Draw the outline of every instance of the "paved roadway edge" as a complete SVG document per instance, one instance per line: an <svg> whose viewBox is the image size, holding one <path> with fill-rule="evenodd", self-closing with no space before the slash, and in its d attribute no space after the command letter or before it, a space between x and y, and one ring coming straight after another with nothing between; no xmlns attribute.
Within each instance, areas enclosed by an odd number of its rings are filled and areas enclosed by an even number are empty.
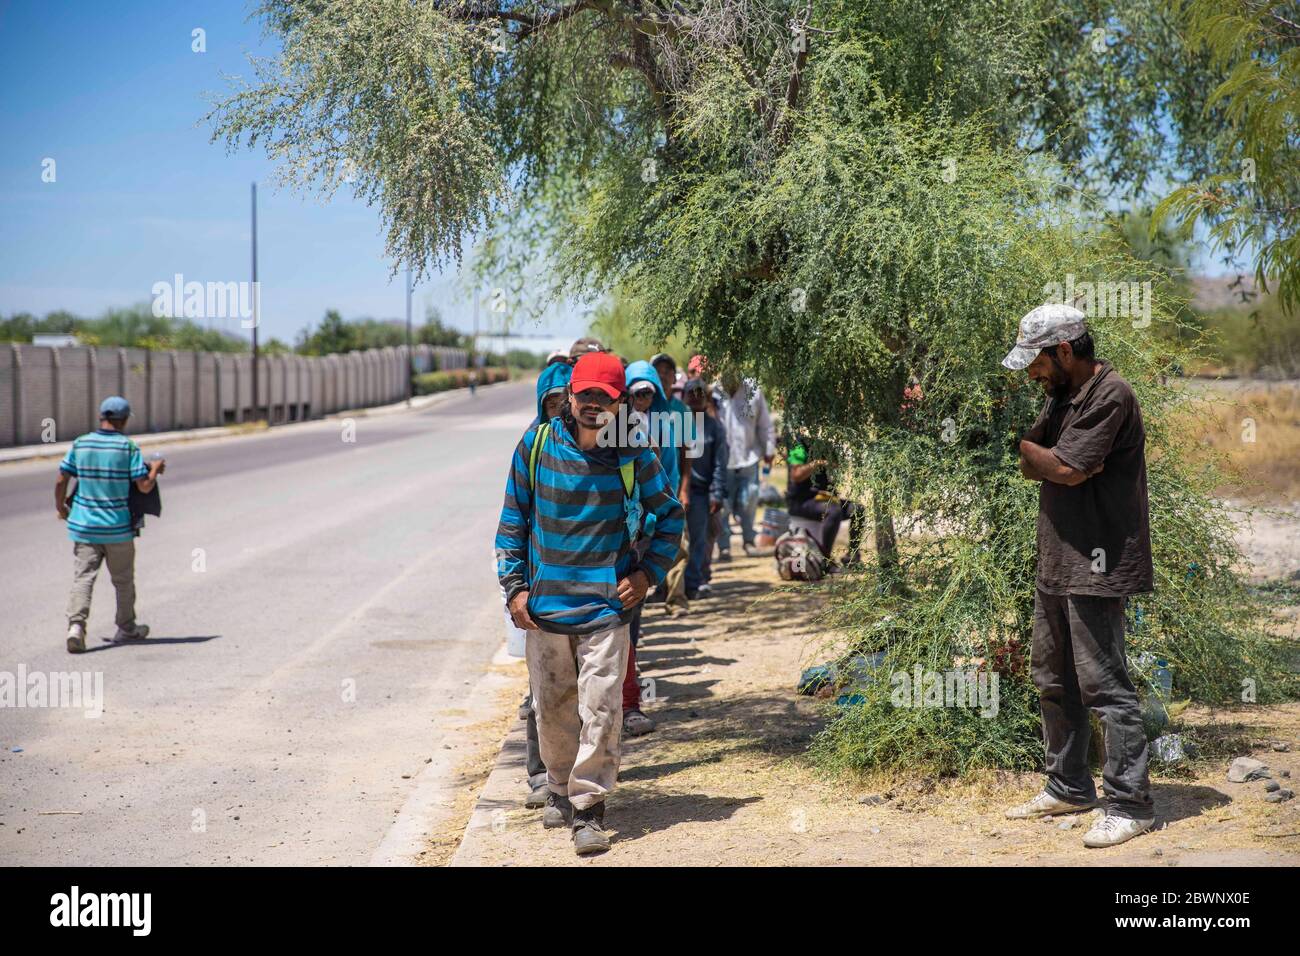
<svg viewBox="0 0 1300 956"><path fill-rule="evenodd" d="M526 726L523 721L513 720L503 739L493 768L484 782L455 852L445 865L450 867L482 865L471 859L473 845L490 834L498 832L494 827L494 814L501 809L501 801L488 795L518 791L518 805L522 806L524 792L519 786L519 781L525 769L521 757L526 748Z"/></svg>
<svg viewBox="0 0 1300 956"><path fill-rule="evenodd" d="M415 784L399 813L370 859L370 866L405 866L420 865L418 857L426 848L434 833L453 818L458 793L457 775L464 757L464 750L439 748L415 780ZM517 676L505 672L505 668L522 665L523 659L508 655L504 641L469 694L467 726L498 716L499 692L517 682ZM482 809L482 795L504 770L503 766L506 744L511 734L519 732L515 721L505 736L493 767L476 796L474 808L449 865L454 865L471 827L490 825L489 811Z"/></svg>

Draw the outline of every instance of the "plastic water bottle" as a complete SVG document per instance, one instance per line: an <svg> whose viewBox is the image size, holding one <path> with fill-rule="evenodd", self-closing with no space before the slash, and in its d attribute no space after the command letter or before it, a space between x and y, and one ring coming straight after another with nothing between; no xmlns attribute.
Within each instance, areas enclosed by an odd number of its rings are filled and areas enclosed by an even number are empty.
<svg viewBox="0 0 1300 956"><path fill-rule="evenodd" d="M1163 659L1156 659L1152 682L1153 688L1162 702L1168 702L1172 695L1172 673L1167 661Z"/></svg>
<svg viewBox="0 0 1300 956"><path fill-rule="evenodd" d="M1137 659L1138 666L1148 687L1141 695L1141 707L1144 729L1149 740L1155 739L1170 722L1166 706L1172 695L1172 673L1166 660L1157 658L1149 653L1142 653Z"/></svg>
<svg viewBox="0 0 1300 956"><path fill-rule="evenodd" d="M516 626L511 615L506 601L504 588L500 588L503 601L504 621L506 633L506 651L509 656L523 659L526 655L526 632ZM496 577L499 567L498 560L494 554L493 563L493 576Z"/></svg>

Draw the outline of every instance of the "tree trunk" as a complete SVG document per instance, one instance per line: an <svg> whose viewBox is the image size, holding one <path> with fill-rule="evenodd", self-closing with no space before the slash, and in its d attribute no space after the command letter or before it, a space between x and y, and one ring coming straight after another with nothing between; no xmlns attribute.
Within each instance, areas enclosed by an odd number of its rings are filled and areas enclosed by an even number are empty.
<svg viewBox="0 0 1300 956"><path fill-rule="evenodd" d="M897 538L892 515L882 501L880 495L872 493L872 502L875 545L877 553L878 566L881 583L890 591L896 591L902 585L897 544Z"/></svg>

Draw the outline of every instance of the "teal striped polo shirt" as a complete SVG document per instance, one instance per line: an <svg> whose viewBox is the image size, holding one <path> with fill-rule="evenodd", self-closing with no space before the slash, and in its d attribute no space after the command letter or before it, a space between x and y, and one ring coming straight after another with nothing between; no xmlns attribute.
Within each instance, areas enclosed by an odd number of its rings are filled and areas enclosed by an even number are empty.
<svg viewBox="0 0 1300 956"><path fill-rule="evenodd" d="M78 479L67 523L69 536L75 542L102 544L131 541L135 536L128 504L129 491L133 481L147 476L149 472L138 446L127 436L111 429L99 429L76 439L60 464L60 471Z"/></svg>

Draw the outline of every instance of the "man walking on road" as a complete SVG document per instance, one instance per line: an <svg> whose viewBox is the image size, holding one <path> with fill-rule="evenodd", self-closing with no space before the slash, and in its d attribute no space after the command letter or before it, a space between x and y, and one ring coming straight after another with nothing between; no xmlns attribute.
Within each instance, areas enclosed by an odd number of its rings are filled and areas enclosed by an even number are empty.
<svg viewBox="0 0 1300 956"><path fill-rule="evenodd" d="M545 827L570 826L578 855L607 851L611 842L604 828L604 800L615 784L620 756L623 684L629 647L628 622L649 588L658 585L675 559L684 522L682 509L669 487L654 449L607 442L606 418L625 399L625 373L619 358L605 352L582 353L574 365L567 406L559 418L530 427L514 452L495 542L499 574L515 624L526 631L526 655L550 797L542 815ZM655 515L653 536L642 561L634 561L633 543L646 512Z"/></svg>
<svg viewBox="0 0 1300 956"><path fill-rule="evenodd" d="M1076 812L1096 805L1096 790L1089 768L1089 709L1098 716L1104 729L1105 757L1103 780L1109 812L1083 836L1085 847L1108 847L1122 843L1154 826L1154 809L1148 777L1148 749L1135 688L1128 675L1124 643L1125 597L1153 590L1143 421L1132 388L1104 361L1097 360L1083 313L1067 305L1040 305L1021 320L1017 344L1002 362L1008 369L1026 369L1050 396L1037 420L1020 443L1021 472L1041 485L1037 533L1038 567L1031 661L1034 681L1039 690L1048 781L1042 793L1005 813L1013 820Z"/></svg>
<svg viewBox="0 0 1300 956"><path fill-rule="evenodd" d="M67 610L68 626L66 645L69 653L85 652L86 627L95 579L101 565L106 562L116 593L116 641L138 640L147 637L149 627L135 622L134 556L136 531L128 505L132 483L141 493L149 494L166 465L161 459L146 466L137 445L124 434L131 408L125 399L114 395L101 402L99 429L76 439L60 464L55 490L56 507L59 518L67 522L69 536L74 543L74 579ZM69 508L67 488L70 477L78 482Z"/></svg>

